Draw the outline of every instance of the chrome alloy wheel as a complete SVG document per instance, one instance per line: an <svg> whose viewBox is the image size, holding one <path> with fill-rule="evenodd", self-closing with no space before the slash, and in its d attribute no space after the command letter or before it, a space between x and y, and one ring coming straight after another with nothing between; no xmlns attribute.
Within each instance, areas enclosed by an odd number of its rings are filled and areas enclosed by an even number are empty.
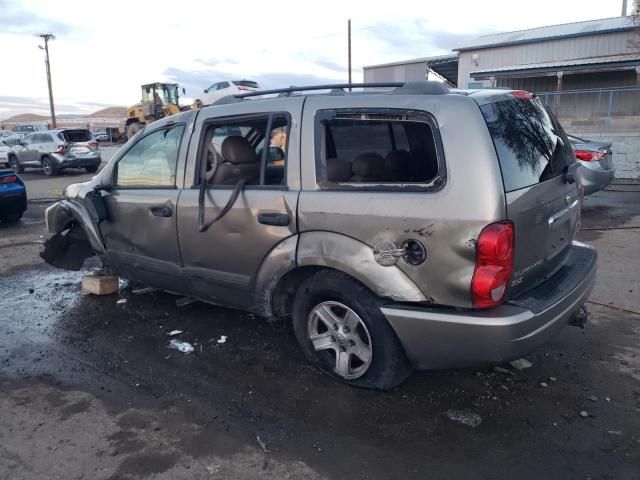
<svg viewBox="0 0 640 480"><path fill-rule="evenodd" d="M365 374L371 364L373 355L371 338L366 326L360 317L352 309L336 301L327 301L319 304L312 309L308 317L307 328L308 338L319 355L325 355L325 361L333 365L333 371L345 380L354 380Z"/></svg>

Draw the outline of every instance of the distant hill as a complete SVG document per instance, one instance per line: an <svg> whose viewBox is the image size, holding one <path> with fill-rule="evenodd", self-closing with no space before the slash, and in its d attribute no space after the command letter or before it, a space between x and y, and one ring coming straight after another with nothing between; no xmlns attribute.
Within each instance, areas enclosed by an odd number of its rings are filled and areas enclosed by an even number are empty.
<svg viewBox="0 0 640 480"><path fill-rule="evenodd" d="M33 114L19 114L3 120L4 123L24 123L35 122L48 121L49 117Z"/></svg>
<svg viewBox="0 0 640 480"><path fill-rule="evenodd" d="M82 118L124 118L127 108L128 107L115 106L113 107L108 107L85 116Z"/></svg>

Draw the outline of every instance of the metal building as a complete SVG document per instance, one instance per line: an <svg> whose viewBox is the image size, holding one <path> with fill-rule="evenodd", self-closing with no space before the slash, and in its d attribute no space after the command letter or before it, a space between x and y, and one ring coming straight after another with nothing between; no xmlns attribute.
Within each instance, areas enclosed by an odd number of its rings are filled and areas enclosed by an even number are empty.
<svg viewBox="0 0 640 480"><path fill-rule="evenodd" d="M578 22L481 36L453 50L459 52L458 83L459 88L471 88L483 86L509 87L541 92L636 86L640 86L640 37L636 32L631 17L616 17L606 19Z"/></svg>
<svg viewBox="0 0 640 480"><path fill-rule="evenodd" d="M429 79L433 79L434 75L452 86L456 86L458 81L458 54L440 55L439 56L420 58L397 62L368 66L364 66L364 82L386 82L413 81Z"/></svg>

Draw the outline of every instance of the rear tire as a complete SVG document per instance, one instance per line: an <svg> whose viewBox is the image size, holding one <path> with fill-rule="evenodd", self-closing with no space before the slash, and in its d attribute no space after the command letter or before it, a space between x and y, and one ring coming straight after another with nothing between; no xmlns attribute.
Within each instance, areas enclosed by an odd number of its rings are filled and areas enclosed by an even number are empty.
<svg viewBox="0 0 640 480"><path fill-rule="evenodd" d="M126 130L127 138L128 140L132 138L137 132L143 128L143 125L139 122L134 122L128 125L127 124Z"/></svg>
<svg viewBox="0 0 640 480"><path fill-rule="evenodd" d="M24 168L23 166L19 164L17 157L15 155L11 155L8 159L9 164L10 168L12 168L15 173L19 174L24 173Z"/></svg>
<svg viewBox="0 0 640 480"><path fill-rule="evenodd" d="M49 156L43 156L41 162L44 174L47 176L53 176L57 175L58 171L57 167Z"/></svg>
<svg viewBox="0 0 640 480"><path fill-rule="evenodd" d="M292 313L295 336L305 357L309 362L328 375L343 382L357 387L386 390L397 386L411 374L412 368L403 348L394 331L380 310L380 300L361 284L343 273L331 270L322 270L309 278L300 285L294 300Z"/></svg>
<svg viewBox="0 0 640 480"><path fill-rule="evenodd" d="M92 166L88 167L85 167L85 170L89 173L93 173L97 172L98 168L98 166Z"/></svg>

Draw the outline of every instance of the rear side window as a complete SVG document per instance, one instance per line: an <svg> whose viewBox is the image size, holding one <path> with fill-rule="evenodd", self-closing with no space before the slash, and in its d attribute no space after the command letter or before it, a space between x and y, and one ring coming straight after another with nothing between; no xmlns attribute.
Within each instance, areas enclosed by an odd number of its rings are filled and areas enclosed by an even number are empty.
<svg viewBox="0 0 640 480"><path fill-rule="evenodd" d="M91 141L92 137L91 133L87 130L68 130L61 132L61 134L66 142L86 142Z"/></svg>
<svg viewBox="0 0 640 480"><path fill-rule="evenodd" d="M501 168L505 191L509 192L540 183L562 174L570 164L575 161L569 140L558 122L537 97L529 100L514 98L484 105L480 107L492 137Z"/></svg>
<svg viewBox="0 0 640 480"><path fill-rule="evenodd" d="M321 187L329 188L334 184L355 184L366 183L396 185L413 184L429 184L439 177L440 162L433 122L424 116L395 113L345 113L319 112L316 139L319 148L317 152L317 179Z"/></svg>

